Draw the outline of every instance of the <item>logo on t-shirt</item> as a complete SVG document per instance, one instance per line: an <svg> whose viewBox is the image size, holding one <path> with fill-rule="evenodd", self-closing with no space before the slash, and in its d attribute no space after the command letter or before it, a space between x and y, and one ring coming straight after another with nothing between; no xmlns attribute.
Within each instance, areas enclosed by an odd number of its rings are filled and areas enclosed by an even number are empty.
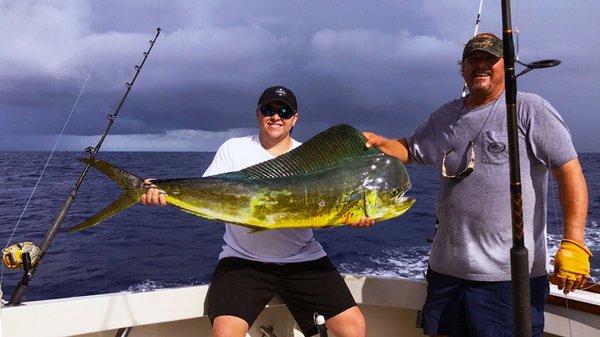
<svg viewBox="0 0 600 337"><path fill-rule="evenodd" d="M503 142L495 141L488 145L488 151L495 154L499 154L503 152L506 148L506 146Z"/></svg>

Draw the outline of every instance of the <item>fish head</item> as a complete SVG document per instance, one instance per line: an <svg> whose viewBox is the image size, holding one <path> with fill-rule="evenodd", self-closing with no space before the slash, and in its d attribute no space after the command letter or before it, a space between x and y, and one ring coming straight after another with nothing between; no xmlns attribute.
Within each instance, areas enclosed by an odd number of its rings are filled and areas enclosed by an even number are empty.
<svg viewBox="0 0 600 337"><path fill-rule="evenodd" d="M362 173L363 177L362 184L364 195L365 212L369 218L378 221L382 221L400 216L408 210L414 203L415 199L406 197L405 194L411 187L411 183L408 174L404 165L399 159L393 157L382 155L378 155L373 158L371 165L365 168Z"/></svg>

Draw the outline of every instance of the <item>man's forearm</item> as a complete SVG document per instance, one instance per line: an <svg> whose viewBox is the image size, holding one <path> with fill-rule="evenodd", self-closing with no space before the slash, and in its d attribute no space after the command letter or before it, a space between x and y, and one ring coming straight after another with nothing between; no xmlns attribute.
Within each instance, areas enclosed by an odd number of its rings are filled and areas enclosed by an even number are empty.
<svg viewBox="0 0 600 337"><path fill-rule="evenodd" d="M585 222L587 217L588 207L588 192L586 183L578 159L575 159L552 171L558 185L558 193L563 214L564 232L564 239L568 239L584 243L585 229Z"/></svg>
<svg viewBox="0 0 600 337"><path fill-rule="evenodd" d="M393 156L399 159L404 163L406 164L410 162L410 155L408 151L408 146L406 140L402 138L398 139L390 139L390 145L392 149L391 149L393 152Z"/></svg>

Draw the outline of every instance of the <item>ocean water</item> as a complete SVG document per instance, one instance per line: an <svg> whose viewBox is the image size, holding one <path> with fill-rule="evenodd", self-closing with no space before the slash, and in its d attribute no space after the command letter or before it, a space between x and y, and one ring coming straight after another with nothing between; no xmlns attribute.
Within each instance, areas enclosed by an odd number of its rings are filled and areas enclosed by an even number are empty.
<svg viewBox="0 0 600 337"><path fill-rule="evenodd" d="M49 299L124 291L145 291L161 288L208 283L222 243L223 225L207 221L170 207L148 207L137 205L92 229L73 234L64 231L104 207L120 194L119 188L106 177L92 169L85 180L66 220L30 284L25 300ZM398 218L377 224L369 229L341 228L317 230L315 234L341 272L346 273L422 279L427 266L428 237L432 236L435 222L434 204L437 191L437 174L432 168L408 167L414 187L407 193L418 201L407 214ZM54 156L11 242L32 241L39 244L83 168L83 164L75 160L83 154L74 152L60 152ZM0 243L4 247L14 229L47 158L48 152L0 152ZM200 176L212 159L214 153L132 153L104 152L100 157L144 177L164 178ZM587 225L587 243L594 254L592 261L592 279L598 283L600 278L600 154L581 154L581 160L589 187L590 203ZM560 209L555 185L551 180L549 192L548 242L552 256L556 250L562 233ZM21 272L2 269L2 289L6 300L21 277Z"/></svg>

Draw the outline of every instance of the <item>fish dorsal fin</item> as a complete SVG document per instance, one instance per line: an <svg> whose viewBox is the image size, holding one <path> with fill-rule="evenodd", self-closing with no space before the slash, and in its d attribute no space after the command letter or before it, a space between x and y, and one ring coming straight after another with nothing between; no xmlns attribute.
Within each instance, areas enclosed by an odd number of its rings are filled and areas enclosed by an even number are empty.
<svg viewBox="0 0 600 337"><path fill-rule="evenodd" d="M273 159L251 166L240 171L227 173L215 176L232 179L254 179L277 178L285 177L315 172L342 165L353 159L381 154L374 147L367 149L365 145L366 139L361 132L348 125L336 125L318 134L298 147Z"/></svg>

